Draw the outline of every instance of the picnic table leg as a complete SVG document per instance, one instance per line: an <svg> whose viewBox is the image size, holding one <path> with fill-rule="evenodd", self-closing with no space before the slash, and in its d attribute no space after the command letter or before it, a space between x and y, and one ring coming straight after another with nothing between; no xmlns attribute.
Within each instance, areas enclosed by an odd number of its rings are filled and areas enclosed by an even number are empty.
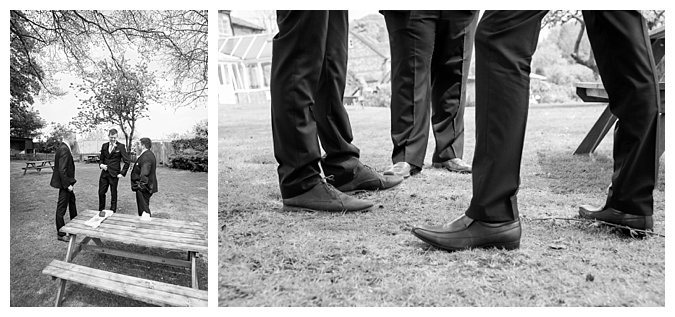
<svg viewBox="0 0 675 317"><path fill-rule="evenodd" d="M61 305L64 295L66 284L67 281L64 279L60 279L60 285L57 292L55 307L57 307L61 306ZM76 235L71 235L70 237L70 241L68 245L67 252L65 260L65 262L70 262L71 260L71 255L74 248L75 241L76 239Z"/></svg>
<svg viewBox="0 0 675 317"><path fill-rule="evenodd" d="M194 252L190 251L188 253L188 257L191 263L192 283L192 288L197 289L198 289L197 269L196 266L196 257Z"/></svg>
<svg viewBox="0 0 675 317"><path fill-rule="evenodd" d="M585 137L579 146L573 154L577 155L580 154L589 154L593 153L599 144L617 120L617 117L613 115L610 111L609 105L608 104L599 118Z"/></svg>

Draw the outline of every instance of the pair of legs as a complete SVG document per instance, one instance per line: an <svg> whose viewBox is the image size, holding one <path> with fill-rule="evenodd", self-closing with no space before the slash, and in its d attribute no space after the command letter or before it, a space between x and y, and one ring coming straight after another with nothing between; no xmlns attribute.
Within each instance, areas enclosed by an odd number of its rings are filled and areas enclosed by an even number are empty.
<svg viewBox="0 0 675 317"><path fill-rule="evenodd" d="M436 144L431 162L439 163L462 158L464 145L464 124L465 92L472 52L473 40L479 11L414 11L383 11L390 41L391 59L391 136L393 144L392 163L406 162L418 169L422 168L429 136L429 126L431 121Z"/></svg>
<svg viewBox="0 0 675 317"><path fill-rule="evenodd" d="M71 220L77 216L76 200L74 192L70 191L67 189L60 188L57 202L56 215L56 228L58 236L65 236L65 233L61 233L59 230L65 225L64 217L67 209Z"/></svg>
<svg viewBox="0 0 675 317"><path fill-rule="evenodd" d="M517 247L520 237L519 213L516 196L520 181L519 175L528 110L530 62L536 47L541 20L547 11L486 11L476 31L476 145L473 164L473 197L464 217L444 226L415 228L413 232L424 241L448 249L459 249L484 246ZM614 171L611 190L600 213L582 213L582 216L631 226L640 229L651 229L651 217L653 213L653 193L656 177L656 154L655 149L659 96L654 62L645 23L639 11L583 11L584 20L601 77L610 100L610 111L619 118L615 129L614 150Z"/></svg>
<svg viewBox="0 0 675 317"><path fill-rule="evenodd" d="M106 193L110 187L111 200L110 209L114 212L116 212L117 204L117 190L119 178L111 176L106 170L101 175L99 179L99 189L98 193L99 199L99 211L105 209L106 197Z"/></svg>
<svg viewBox="0 0 675 317"><path fill-rule="evenodd" d="M277 22L280 30L273 40L273 51L271 76L272 126L275 158L279 164L278 170L281 195L286 200L306 193L322 183L321 170L332 185L341 188L357 189L362 185L353 186L353 181L365 172L371 178L376 177L359 162L359 149L351 143L353 138L349 117L342 102L346 79L348 41L348 24L347 11L332 11L277 11ZM385 185L382 179L364 179L364 183ZM318 140L326 153L322 158Z"/></svg>
<svg viewBox="0 0 675 317"><path fill-rule="evenodd" d="M138 213L139 216L143 216L142 215L144 211L151 215L149 204L152 193L144 191L138 190L136 192L135 190Z"/></svg>

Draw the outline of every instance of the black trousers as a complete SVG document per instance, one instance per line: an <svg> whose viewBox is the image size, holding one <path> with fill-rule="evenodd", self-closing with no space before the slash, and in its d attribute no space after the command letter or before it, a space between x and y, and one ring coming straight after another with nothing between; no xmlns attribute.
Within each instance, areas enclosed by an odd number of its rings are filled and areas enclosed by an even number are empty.
<svg viewBox="0 0 675 317"><path fill-rule="evenodd" d="M64 189L60 188L57 202L56 215L56 225L57 235L66 235L58 231L65 225L64 217L67 209L68 209L70 218L71 220L77 216L76 200L74 192L69 191L68 189Z"/></svg>
<svg viewBox="0 0 675 317"><path fill-rule="evenodd" d="M477 27L475 40L476 52L476 147L473 164L473 198L465 215L478 220L492 222L506 221L518 218L518 212L516 195L520 184L519 176L528 109L530 61L536 47L541 20L547 11L486 11ZM584 11L583 15L589 37L602 80L610 100L610 111L619 118L615 131L614 148L614 169L611 192L605 204L628 214L653 215L653 191L655 183L656 163L655 145L659 98L658 84L655 75L655 67L646 27L642 17L638 11Z"/></svg>
<svg viewBox="0 0 675 317"><path fill-rule="evenodd" d="M432 158L432 162L441 162L456 158L462 158L464 146L464 123L465 93L472 53L474 33L477 23L478 11L383 11L389 35L391 55L391 136L393 144L392 159L393 163L406 162L421 168L423 164L429 136L430 115L436 145Z"/></svg>
<svg viewBox="0 0 675 317"><path fill-rule="evenodd" d="M106 170L101 175L99 179L99 188L98 192L99 200L99 211L105 209L106 199L106 193L109 186L111 197L111 210L116 212L117 204L117 190L119 178L111 176Z"/></svg>
<svg viewBox="0 0 675 317"><path fill-rule="evenodd" d="M277 11L277 22L280 30L273 40L273 51L271 75L271 96L272 128L275 158L279 164L278 171L281 194L283 198L289 198L306 192L319 182L321 168L326 176L333 175L337 184L346 181L352 171L359 162L359 149L351 143L353 138L349 117L342 103L346 79L348 41L348 26L347 11ZM319 139L326 154L322 159L319 144Z"/></svg>
<svg viewBox="0 0 675 317"><path fill-rule="evenodd" d="M138 211L138 215L140 216L142 215L144 211L151 215L149 204L152 193L144 191L138 190L136 191L135 192Z"/></svg>

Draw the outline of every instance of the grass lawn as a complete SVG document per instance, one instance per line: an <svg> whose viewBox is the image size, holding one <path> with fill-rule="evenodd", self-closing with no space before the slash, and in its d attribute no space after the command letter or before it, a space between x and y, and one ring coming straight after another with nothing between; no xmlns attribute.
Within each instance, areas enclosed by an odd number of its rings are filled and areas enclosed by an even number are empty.
<svg viewBox="0 0 675 317"><path fill-rule="evenodd" d="M11 233L10 260L10 306L54 306L58 283L40 272L54 259L64 260L68 244L56 239L55 215L58 190L49 186L52 170L44 170L39 174L32 170L22 177L24 161L10 161L10 229ZM154 217L207 223L207 173L197 173L158 167L157 172L159 192L152 196L150 205ZM107 271L190 287L190 274L188 269L84 251L76 257L75 263ZM67 283L63 306L151 306L146 303L99 291L74 283ZM97 164L76 163L76 180L75 191L78 210L98 209L98 180L100 172ZM135 196L130 189L129 174L118 182L118 213L137 215ZM187 255L171 251L109 242L112 247L149 254L185 257ZM203 254L197 261L199 289L208 290L207 272L208 254ZM106 208L109 208L110 196L108 191ZM69 222L68 211L64 219Z"/></svg>
<svg viewBox="0 0 675 317"><path fill-rule="evenodd" d="M473 250L451 253L428 246L410 233L412 225L446 223L463 214L471 199L471 176L430 168L434 140L430 138L424 170L394 189L358 195L377 203L371 212L357 213L283 212L278 185L277 164L273 154L269 105L239 105L221 106L219 114L219 274L218 278L219 306L665 306L665 238L656 235L641 239L628 238L609 229L582 222L541 218L575 217L581 204L603 204L612 172L612 132L607 136L593 156L572 156L573 152L602 111L605 106L584 104L559 106L531 106L521 172L521 186L518 199L523 231L520 250ZM389 108L349 108L355 143L361 150L361 161L381 172L390 165ZM655 232L665 234L665 168L662 164L655 193ZM465 160L472 162L475 143L474 107L466 110Z"/></svg>

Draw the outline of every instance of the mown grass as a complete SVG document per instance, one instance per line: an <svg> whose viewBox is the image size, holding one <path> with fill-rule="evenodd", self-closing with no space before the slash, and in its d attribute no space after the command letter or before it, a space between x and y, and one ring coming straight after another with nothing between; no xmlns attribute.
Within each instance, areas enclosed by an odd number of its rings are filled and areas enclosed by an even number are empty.
<svg viewBox="0 0 675 317"><path fill-rule="evenodd" d="M58 190L49 186L52 170L43 170L40 174L30 171L23 177L21 167L25 166L24 161L10 161L10 168L10 306L53 306L56 298L57 283L40 272L54 259L64 260L68 244L56 240L55 215ZM159 192L152 196L150 204L154 217L207 223L207 201L208 185L206 173L196 173L159 167L157 173ZM190 273L187 269L84 251L76 257L74 263L108 271L190 287ZM150 306L143 302L99 291L74 283L67 283L63 306L94 306L98 307L119 306ZM75 189L78 210L98 209L98 181L100 170L96 164L75 163L77 183ZM120 180L118 187L118 213L137 215L135 196L130 187L129 175ZM103 241L107 245L124 250L185 259L186 255L160 249ZM208 254L203 254L197 260L199 289L208 290L207 272ZM105 208L109 208L109 191ZM70 220L67 212L65 219Z"/></svg>
<svg viewBox="0 0 675 317"><path fill-rule="evenodd" d="M430 139L424 171L394 189L358 195L377 203L373 211L360 213L283 212L278 186L277 165L273 155L269 105L221 106L219 114L219 306L665 306L665 239L657 236L634 240L609 229L575 221L541 219L554 217L573 218L581 204L602 204L612 171L611 131L593 156L575 156L571 154L604 108L597 105L531 106L521 173L522 184L518 195L523 231L520 249L514 251L474 250L451 253L430 247L410 234L411 227L420 224L437 224L450 221L463 213L471 199L471 176L430 168L433 138ZM381 172L390 165L389 109L383 108L349 108L355 143L361 150L361 160ZM665 167L661 167L655 197L655 232L665 233ZM465 160L472 161L475 143L473 107L466 110Z"/></svg>

